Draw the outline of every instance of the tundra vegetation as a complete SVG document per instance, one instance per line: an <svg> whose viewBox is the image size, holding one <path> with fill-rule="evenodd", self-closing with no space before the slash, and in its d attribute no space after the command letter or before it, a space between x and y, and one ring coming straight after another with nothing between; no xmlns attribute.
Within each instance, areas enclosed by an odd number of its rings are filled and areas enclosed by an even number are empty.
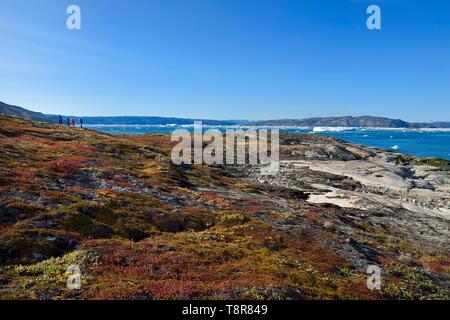
<svg viewBox="0 0 450 320"><path fill-rule="evenodd" d="M89 130L35 122L16 117L0 116L0 299L449 299L449 265L448 220L438 217L423 218L420 226L410 211L366 210L308 201L309 196L321 190L309 185L322 182L351 192L363 187L361 182L329 172L318 172L313 180L308 174L296 178L298 186L262 180L250 168L233 166L174 165L169 158L174 143L168 135L111 135ZM284 158L329 156L322 149L332 147L336 161L362 161L375 151L348 145L341 146L335 139L297 135L281 135L280 148ZM366 267L373 263L383 269L381 290L368 290L366 284ZM77 264L82 270L81 290L70 290L66 288L67 268ZM396 157L398 164L406 167L422 160ZM309 145L308 149L323 148L312 155L294 146ZM351 154L355 159L344 159ZM431 164L443 165L433 160Z"/></svg>

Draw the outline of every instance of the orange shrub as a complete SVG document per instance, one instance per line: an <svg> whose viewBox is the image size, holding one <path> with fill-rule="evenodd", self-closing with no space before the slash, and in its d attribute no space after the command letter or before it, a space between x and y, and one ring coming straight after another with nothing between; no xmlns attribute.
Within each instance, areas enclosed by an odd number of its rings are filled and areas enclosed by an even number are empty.
<svg viewBox="0 0 450 320"><path fill-rule="evenodd" d="M308 219L313 222L317 222L316 223L320 222L320 217L315 214L311 212L304 212L303 215Z"/></svg>
<svg viewBox="0 0 450 320"><path fill-rule="evenodd" d="M35 177L35 173L29 170L24 169L20 168L13 168L12 170L11 168L11 173L14 175L17 180L24 181L30 181L34 179Z"/></svg>
<svg viewBox="0 0 450 320"><path fill-rule="evenodd" d="M67 186L66 188L65 186L65 191L81 194L85 195L90 193L93 192L89 189L84 188L79 186Z"/></svg>
<svg viewBox="0 0 450 320"><path fill-rule="evenodd" d="M67 148L72 151L85 153L89 154L93 152L94 150L94 148L92 146L84 144L79 142L74 142L76 143L71 143L67 145Z"/></svg>
<svg viewBox="0 0 450 320"><path fill-rule="evenodd" d="M53 170L59 173L66 174L73 174L78 173L85 163L85 158L81 157L71 156L73 157L61 157L48 163L48 168Z"/></svg>
<svg viewBox="0 0 450 320"><path fill-rule="evenodd" d="M435 272L442 273L446 272L445 266L443 266L437 263L424 263L423 266L427 269L431 270Z"/></svg>
<svg viewBox="0 0 450 320"><path fill-rule="evenodd" d="M51 141L48 141L44 142L44 144L53 149L62 149L62 144L59 142Z"/></svg>

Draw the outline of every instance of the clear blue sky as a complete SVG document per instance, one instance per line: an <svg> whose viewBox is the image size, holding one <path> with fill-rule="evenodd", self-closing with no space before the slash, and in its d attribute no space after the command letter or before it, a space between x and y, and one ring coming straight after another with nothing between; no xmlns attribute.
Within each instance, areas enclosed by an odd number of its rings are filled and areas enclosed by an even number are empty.
<svg viewBox="0 0 450 320"><path fill-rule="evenodd" d="M0 100L47 113L85 115L150 115L228 119L300 118L313 116L370 115L386 116L413 121L450 120L450 1L350 0L153 0L38 0L0 0ZM366 9L369 4L378 4L382 11L382 31L369 31L366 27ZM66 7L71 4L80 5L82 12L82 31L66 30Z"/></svg>

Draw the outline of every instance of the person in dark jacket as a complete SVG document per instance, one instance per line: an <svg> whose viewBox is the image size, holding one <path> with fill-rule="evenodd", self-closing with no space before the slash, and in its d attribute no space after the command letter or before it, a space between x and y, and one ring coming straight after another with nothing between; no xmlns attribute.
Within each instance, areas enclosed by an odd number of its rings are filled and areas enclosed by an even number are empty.
<svg viewBox="0 0 450 320"><path fill-rule="evenodd" d="M71 119L67 118L67 126L70 126L70 120Z"/></svg>
<svg viewBox="0 0 450 320"><path fill-rule="evenodd" d="M61 115L59 115L59 124L63 124L63 119Z"/></svg>
<svg viewBox="0 0 450 320"><path fill-rule="evenodd" d="M81 117L79 120L80 124L80 128L83 128L83 120Z"/></svg>

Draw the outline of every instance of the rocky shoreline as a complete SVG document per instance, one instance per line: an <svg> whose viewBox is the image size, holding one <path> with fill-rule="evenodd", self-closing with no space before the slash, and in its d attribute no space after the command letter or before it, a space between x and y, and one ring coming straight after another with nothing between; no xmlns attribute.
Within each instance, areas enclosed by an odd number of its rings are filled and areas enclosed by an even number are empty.
<svg viewBox="0 0 450 320"><path fill-rule="evenodd" d="M418 159L395 153L365 147L319 135L281 134L280 149L280 172L274 176L261 176L258 166L175 166L169 161L172 144L168 135L118 136L0 115L0 298L9 299L450 299L450 181L448 160ZM67 267L76 264L83 272L81 291L66 289ZM378 265L382 270L382 290L368 290L366 283L368 265Z"/></svg>
<svg viewBox="0 0 450 320"><path fill-rule="evenodd" d="M351 208L365 212L365 219L386 220L400 233L404 233L406 237L416 237L417 242L430 247L438 247L450 251L449 231L450 209L450 178L448 164L438 167L425 164L415 164L414 161L405 162L405 156L401 154L369 148L330 138L318 137L317 144L313 146L311 141L303 142L315 138L315 136L288 135L284 137L289 143L281 146L282 157L279 173L275 176L262 176L256 168L247 168L248 179L271 185L291 188L308 194L307 201L316 204L330 204L340 208ZM415 225L417 229L411 230L407 225Z"/></svg>

